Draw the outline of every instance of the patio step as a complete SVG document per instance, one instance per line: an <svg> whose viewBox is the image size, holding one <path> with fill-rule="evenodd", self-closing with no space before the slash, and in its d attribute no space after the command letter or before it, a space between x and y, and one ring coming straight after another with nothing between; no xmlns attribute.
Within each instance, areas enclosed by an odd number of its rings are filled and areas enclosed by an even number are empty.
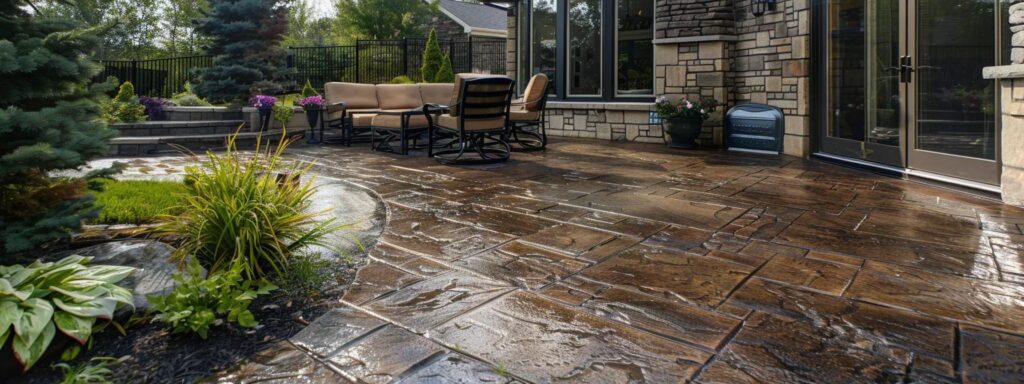
<svg viewBox="0 0 1024 384"><path fill-rule="evenodd" d="M217 150L226 148L227 140L235 131L229 133L186 135L140 136L124 136L115 138L110 141L110 156L137 156L175 154L182 148L198 153L208 150ZM239 149L252 149L261 132L239 132L235 142ZM264 142L277 142L281 134L281 130L270 130L262 133Z"/></svg>
<svg viewBox="0 0 1024 384"><path fill-rule="evenodd" d="M247 122L240 119L232 120L212 120L190 121L150 121L135 123L128 123L112 124L111 127L118 130L120 137L142 137L165 136L186 136L231 134L241 129L243 131L247 130Z"/></svg>

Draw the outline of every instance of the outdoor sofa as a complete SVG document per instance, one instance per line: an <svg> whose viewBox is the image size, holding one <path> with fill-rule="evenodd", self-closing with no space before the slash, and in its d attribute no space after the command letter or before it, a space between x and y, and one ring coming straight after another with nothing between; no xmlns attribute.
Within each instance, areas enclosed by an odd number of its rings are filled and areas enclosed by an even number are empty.
<svg viewBox="0 0 1024 384"><path fill-rule="evenodd" d="M394 151L403 154L408 152L410 140L427 130L428 122L421 108L426 104L434 104L447 105L451 100L454 85L450 83L428 84L368 84L337 82L325 83L325 97L328 104L327 122L330 127L342 130L342 141L348 146L355 140L368 137L375 149L388 149L389 142L396 139L400 142L400 148ZM382 135L378 143L377 139L378 133Z"/></svg>

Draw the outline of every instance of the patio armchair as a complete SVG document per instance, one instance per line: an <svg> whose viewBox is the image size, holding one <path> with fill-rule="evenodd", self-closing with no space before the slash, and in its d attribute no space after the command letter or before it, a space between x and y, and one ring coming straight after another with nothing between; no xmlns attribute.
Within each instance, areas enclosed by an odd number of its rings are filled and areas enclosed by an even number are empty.
<svg viewBox="0 0 1024 384"><path fill-rule="evenodd" d="M512 151L532 151L543 150L546 146L547 141L546 132L546 104L548 93L549 79L543 72L533 76L525 89L523 98L512 102L509 118L510 124L510 143L517 145Z"/></svg>
<svg viewBox="0 0 1024 384"><path fill-rule="evenodd" d="M514 84L512 79L502 76L485 76L469 74L460 74L456 76L455 85L450 104L447 108L434 104L424 105L423 112L428 121L428 155L445 164L477 164L503 162L510 158L511 148L507 140L509 123L509 112ZM445 135L451 138L440 150L435 151L436 137ZM472 152L478 155L479 159L470 158Z"/></svg>

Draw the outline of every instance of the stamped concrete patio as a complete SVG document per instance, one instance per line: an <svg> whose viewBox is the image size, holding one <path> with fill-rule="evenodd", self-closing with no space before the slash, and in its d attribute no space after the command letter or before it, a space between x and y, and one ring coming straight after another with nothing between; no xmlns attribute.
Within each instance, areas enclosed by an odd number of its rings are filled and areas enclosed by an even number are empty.
<svg viewBox="0 0 1024 384"><path fill-rule="evenodd" d="M285 381L438 383L575 382L595 383L764 382L1021 382L1024 375L1024 210L989 200L813 161L715 152L680 152L653 145L557 140L544 153L516 154L508 164L484 167L444 167L421 155L405 157L372 153L365 148L312 147L293 150L298 156L317 160L319 173L364 185L383 196L389 212L388 226L342 303L296 336L214 379L226 381L277 379Z"/></svg>

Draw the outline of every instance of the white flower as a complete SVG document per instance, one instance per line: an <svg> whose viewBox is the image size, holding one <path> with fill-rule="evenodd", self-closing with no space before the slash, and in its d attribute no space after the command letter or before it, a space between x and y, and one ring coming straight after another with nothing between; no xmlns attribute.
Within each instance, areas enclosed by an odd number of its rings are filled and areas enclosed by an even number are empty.
<svg viewBox="0 0 1024 384"><path fill-rule="evenodd" d="M706 113L704 109L701 109L700 112L701 114L705 114Z"/></svg>
<svg viewBox="0 0 1024 384"><path fill-rule="evenodd" d="M687 109L691 109L693 108L693 104L691 102L687 101L686 106Z"/></svg>

